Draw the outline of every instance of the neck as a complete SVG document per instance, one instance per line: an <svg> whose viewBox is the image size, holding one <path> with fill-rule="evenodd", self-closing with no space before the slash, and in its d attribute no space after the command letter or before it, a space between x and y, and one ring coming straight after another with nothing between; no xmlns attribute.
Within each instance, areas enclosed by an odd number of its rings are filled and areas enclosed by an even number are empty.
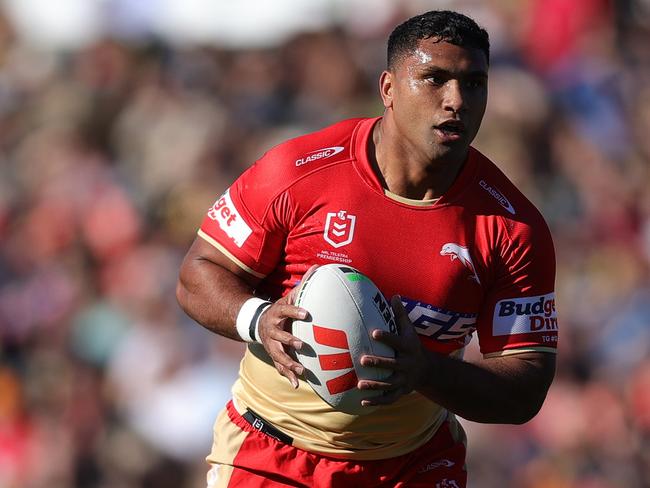
<svg viewBox="0 0 650 488"><path fill-rule="evenodd" d="M417 200L425 200L439 198L451 187L463 166L464 161L450 161L432 158L410 144L404 137L394 136L388 120L384 117L375 126L369 142L373 147L368 147L371 162L384 187L393 193L406 198Z"/></svg>

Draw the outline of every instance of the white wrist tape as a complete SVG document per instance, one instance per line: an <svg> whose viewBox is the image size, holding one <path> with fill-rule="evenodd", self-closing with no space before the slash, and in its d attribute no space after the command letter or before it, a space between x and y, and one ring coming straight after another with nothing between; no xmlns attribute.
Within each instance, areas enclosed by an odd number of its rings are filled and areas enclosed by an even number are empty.
<svg viewBox="0 0 650 488"><path fill-rule="evenodd" d="M246 342L259 342L259 338L257 332L260 317L265 310L273 304L273 303L256 297L252 297L243 304L238 314L236 321L236 329L240 337Z"/></svg>

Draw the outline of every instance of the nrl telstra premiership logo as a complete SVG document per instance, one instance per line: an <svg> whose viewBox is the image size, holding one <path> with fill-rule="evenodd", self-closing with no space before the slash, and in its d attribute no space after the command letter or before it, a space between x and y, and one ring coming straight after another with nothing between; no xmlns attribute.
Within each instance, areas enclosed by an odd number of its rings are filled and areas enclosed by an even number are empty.
<svg viewBox="0 0 650 488"><path fill-rule="evenodd" d="M348 214L346 210L341 210L338 212L332 212L327 214L325 227L323 236L326 242L335 248L339 248L348 244L353 240L356 218L356 216Z"/></svg>

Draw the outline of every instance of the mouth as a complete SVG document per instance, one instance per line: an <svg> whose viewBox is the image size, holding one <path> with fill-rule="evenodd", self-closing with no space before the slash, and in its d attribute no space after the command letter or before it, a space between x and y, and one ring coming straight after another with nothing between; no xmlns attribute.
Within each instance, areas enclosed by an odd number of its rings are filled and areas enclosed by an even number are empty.
<svg viewBox="0 0 650 488"><path fill-rule="evenodd" d="M448 120L434 127L443 135L445 139L455 140L459 139L465 132L465 125L462 121L458 120Z"/></svg>

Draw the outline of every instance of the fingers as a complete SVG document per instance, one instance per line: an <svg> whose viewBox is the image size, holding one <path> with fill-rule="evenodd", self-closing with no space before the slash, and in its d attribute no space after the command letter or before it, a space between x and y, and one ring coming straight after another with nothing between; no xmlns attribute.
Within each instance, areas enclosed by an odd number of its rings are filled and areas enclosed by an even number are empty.
<svg viewBox="0 0 650 488"><path fill-rule="evenodd" d="M395 295L391 297L391 306L396 319L406 316L407 318L407 314L402 303L400 295Z"/></svg>
<svg viewBox="0 0 650 488"><path fill-rule="evenodd" d="M305 320L308 316L308 311L300 307L291 304L285 303L278 301L272 306L268 308L265 312L271 314L271 316L280 320L290 319Z"/></svg>
<svg viewBox="0 0 650 488"><path fill-rule="evenodd" d="M370 367L375 367L392 370L393 372L389 377L383 380L371 380L363 379L358 382L357 387L362 390L375 391L382 391L382 394L362 400L361 404L364 406L385 405L393 403L403 395L410 392L413 389L409 386L408 377L408 372L405 365L398 359L380 356L364 355L361 359L361 364Z"/></svg>
<svg viewBox="0 0 650 488"><path fill-rule="evenodd" d="M373 391L382 391L381 395L362 400L362 405L385 405L393 403L402 396L414 390L423 367L420 339L403 306L400 296L392 296L391 303L398 330L397 334L380 329L373 330L372 337L377 340L390 346L395 352L395 357L390 357L370 355L364 355L361 359L361 365L368 367L373 367L391 370L392 374L387 378L381 381L369 380L360 380L358 384L359 389Z"/></svg>
<svg viewBox="0 0 650 488"><path fill-rule="evenodd" d="M286 296L286 303L293 305L294 305L297 299L300 287L299 285L298 285L291 289L291 290Z"/></svg>
<svg viewBox="0 0 650 488"><path fill-rule="evenodd" d="M303 374L304 368L301 364L293 359L287 352L292 349L297 350L302 349L303 342L286 330L292 319L304 320L308 315L306 310L287 303L285 299L281 299L265 310L260 318L258 330L258 335L278 372L289 380L290 384L295 388L299 387L298 376Z"/></svg>
<svg viewBox="0 0 650 488"><path fill-rule="evenodd" d="M399 295L396 295L391 298L391 305L397 326L397 335L384 330L376 329L372 331L372 335L373 339L380 341L388 345L394 349L398 355L410 351L420 343L414 327L408 316L408 314L403 306Z"/></svg>
<svg viewBox="0 0 650 488"><path fill-rule="evenodd" d="M405 309L402 303L400 295L394 295L391 299L391 305L397 326L398 332L401 335L404 331L412 328L411 322Z"/></svg>
<svg viewBox="0 0 650 488"><path fill-rule="evenodd" d="M293 360L282 348L267 350L273 361L273 363L276 369L281 375L286 377L294 389L298 388L299 384L298 380L298 376L301 376L304 372L304 367L299 363Z"/></svg>
<svg viewBox="0 0 650 488"><path fill-rule="evenodd" d="M299 386L298 377L304 373L304 367L289 355L290 350L300 350L303 345L302 341L286 330L289 326L292 320L306 320L309 315L308 311L295 305L300 286L295 286L288 294L281 298L265 311L260 318L258 330L258 335L261 341L279 373L287 378L295 389ZM318 267L318 265L312 265L303 276L303 281L309 277Z"/></svg>
<svg viewBox="0 0 650 488"><path fill-rule="evenodd" d="M393 403L405 394L409 393L411 390L408 386L407 378L405 374L400 372L396 372L384 381L370 380L360 380L357 386L360 390L377 391L382 391L382 395L373 396L361 401L362 406L385 405Z"/></svg>
<svg viewBox="0 0 650 488"><path fill-rule="evenodd" d="M400 370L401 364L397 358L387 357L383 356L365 355L361 357L360 362L363 366L370 367L374 367L393 370Z"/></svg>
<svg viewBox="0 0 650 488"><path fill-rule="evenodd" d="M400 336L390 332L379 329L372 330L372 338L383 343L388 345L392 348L398 353L403 347L403 340Z"/></svg>
<svg viewBox="0 0 650 488"><path fill-rule="evenodd" d="M401 390L392 390L394 391L385 392L384 394L368 398L361 401L361 406L373 406L386 405L391 404L398 400L405 393Z"/></svg>
<svg viewBox="0 0 650 488"><path fill-rule="evenodd" d="M304 367L298 362L293 359L287 352L287 343L268 338L262 341L267 352L271 358L277 371L288 379L293 388L299 388L298 377L304 373Z"/></svg>

